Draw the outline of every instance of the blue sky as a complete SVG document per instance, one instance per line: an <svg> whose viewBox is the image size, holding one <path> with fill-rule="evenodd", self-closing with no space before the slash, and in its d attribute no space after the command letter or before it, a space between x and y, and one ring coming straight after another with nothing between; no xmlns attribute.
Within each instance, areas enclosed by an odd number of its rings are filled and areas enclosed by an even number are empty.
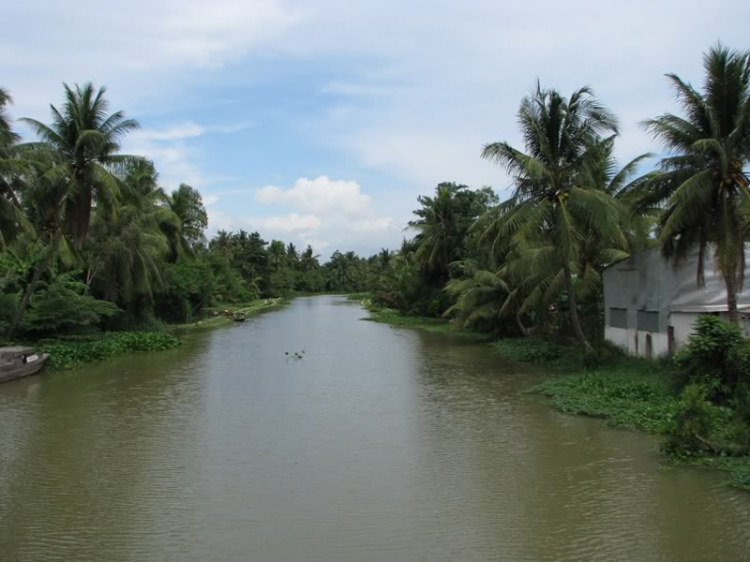
<svg viewBox="0 0 750 562"><path fill-rule="evenodd" d="M617 154L623 162L641 153L660 149L637 127L640 120L677 109L664 74L671 71L696 84L701 80L701 53L718 40L735 48L750 49L750 2L726 0L712 2L633 0L626 2L577 1L559 2L452 1L212 0L53 1L27 0L3 7L3 33L0 37L1 83L16 99L10 114L49 121L49 104L61 102L61 83L91 82L107 86L113 109L123 109L143 127L125 141L126 150L153 158L167 189L187 182L200 190L209 209L210 230L259 230L265 239L279 238L303 246L309 243L324 257L336 248L368 254L399 244L419 194L429 194L440 180L493 186L503 197L509 182L502 170L478 158L483 144L504 139L519 144L514 116L520 100L536 82L568 92L587 84L620 117L622 134Z"/></svg>

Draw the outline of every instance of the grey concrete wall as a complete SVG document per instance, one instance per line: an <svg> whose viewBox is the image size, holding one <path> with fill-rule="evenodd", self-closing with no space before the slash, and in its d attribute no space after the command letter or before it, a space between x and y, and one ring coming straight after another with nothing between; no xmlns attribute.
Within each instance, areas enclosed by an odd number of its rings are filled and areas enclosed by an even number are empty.
<svg viewBox="0 0 750 562"><path fill-rule="evenodd" d="M638 329L638 310L645 310L659 313L659 332L666 332L669 324L670 305L675 295L677 284L675 278L675 270L664 261L657 247L630 257L607 268L603 273L603 283L606 326L610 325L609 316L611 308L627 309L628 330Z"/></svg>

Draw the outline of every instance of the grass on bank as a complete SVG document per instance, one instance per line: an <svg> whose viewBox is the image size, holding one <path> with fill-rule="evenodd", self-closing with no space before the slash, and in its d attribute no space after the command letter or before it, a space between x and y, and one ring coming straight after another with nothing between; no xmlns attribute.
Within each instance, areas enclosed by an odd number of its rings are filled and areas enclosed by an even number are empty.
<svg viewBox="0 0 750 562"><path fill-rule="evenodd" d="M232 314L237 313L241 313L248 317L252 316L262 311L270 310L281 307L288 303L289 299L279 298L272 298L268 299L259 299L244 303L233 303L219 304L205 309L203 317L196 321L187 323L170 325L169 328L176 331L180 331L202 329L210 329L232 324L233 320L232 316L226 316L223 312L228 311Z"/></svg>
<svg viewBox="0 0 750 562"><path fill-rule="evenodd" d="M133 352L160 351L178 347L182 344L176 337L162 332L107 332L107 333L88 336L76 336L60 337L52 339L43 339L36 342L36 347L51 356L46 363L46 367L56 370L65 370L75 368L94 361L107 359Z"/></svg>
<svg viewBox="0 0 750 562"><path fill-rule="evenodd" d="M95 333L87 335L71 335L40 339L29 344L50 355L45 366L52 370L66 370L80 367L90 362L109 359L134 352L159 351L176 348L181 345L181 341L168 331L182 331L189 329L209 329L231 324L233 318L222 315L224 310L232 312L244 312L247 317L262 311L283 306L288 300L278 299L265 299L244 303L219 305L206 309L209 316L195 323L166 326L167 331L131 331ZM216 310L217 316L211 315Z"/></svg>
<svg viewBox="0 0 750 562"><path fill-rule="evenodd" d="M672 391L672 386L668 369L661 363L633 357L624 356L613 350L604 348L595 358L587 358L580 347L567 346L535 338L509 338L494 342L494 348L502 356L512 361L527 362L543 365L551 375L529 391L548 397L548 402L566 413L586 415L605 419L612 426L658 434L666 430L677 409L679 401Z"/></svg>
<svg viewBox="0 0 750 562"><path fill-rule="evenodd" d="M447 319L418 316L411 316L405 315L396 310L379 306L374 303L370 293L354 293L346 296L348 300L359 301L370 314L364 320L388 324L393 327L411 328L480 340L487 341L493 339L490 334L466 330L453 330Z"/></svg>
<svg viewBox="0 0 750 562"><path fill-rule="evenodd" d="M604 348L595 357L587 357L580 347L562 345L536 338L513 338L494 342L494 349L505 358L514 361L534 363L543 366L550 376L528 391L545 396L548 403L566 413L601 418L610 426L641 431L652 434L667 435L682 407L681 398L675 393L674 368L666 361L653 361L624 355L612 348ZM729 472L732 479L729 484L750 491L750 457L703 454L670 455L670 464L715 468ZM721 430L727 424L719 420L710 440L727 449L732 449L731 438ZM716 415L728 417L728 411L717 410Z"/></svg>

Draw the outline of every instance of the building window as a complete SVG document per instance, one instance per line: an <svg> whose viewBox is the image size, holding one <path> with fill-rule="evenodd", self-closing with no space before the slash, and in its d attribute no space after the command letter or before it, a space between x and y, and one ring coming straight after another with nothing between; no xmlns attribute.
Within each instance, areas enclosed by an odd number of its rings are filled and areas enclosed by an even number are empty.
<svg viewBox="0 0 750 562"><path fill-rule="evenodd" d="M610 327L626 329L628 328L627 321L627 310L622 308L609 308L609 325Z"/></svg>
<svg viewBox="0 0 750 562"><path fill-rule="evenodd" d="M659 313L645 310L639 310L637 313L637 329L640 331L655 332L659 332Z"/></svg>

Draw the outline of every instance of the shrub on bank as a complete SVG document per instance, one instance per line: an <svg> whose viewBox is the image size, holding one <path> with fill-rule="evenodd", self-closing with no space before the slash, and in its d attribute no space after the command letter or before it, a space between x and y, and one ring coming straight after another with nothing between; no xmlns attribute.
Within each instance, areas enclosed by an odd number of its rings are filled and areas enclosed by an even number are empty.
<svg viewBox="0 0 750 562"><path fill-rule="evenodd" d="M690 384L699 384L708 390L708 399L718 403L732 400L738 391L750 382L750 341L746 340L737 326L724 322L716 316L701 315L695 324L695 333L690 336L688 345L675 356L675 364L677 368L677 383L680 390Z"/></svg>
<svg viewBox="0 0 750 562"><path fill-rule="evenodd" d="M724 411L707 400L708 391L706 387L694 383L687 386L683 391L677 404L676 412L666 429L666 436L662 446L662 451L673 457L679 457L703 454L707 452L715 453L720 452L711 440L716 428L728 421Z"/></svg>
<svg viewBox="0 0 750 562"><path fill-rule="evenodd" d="M74 368L93 361L106 359L132 352L151 351L158 351L174 348L180 346L180 341L173 336L159 332L110 332L99 336L81 336L53 339L39 340L38 347L43 351L52 355L46 364L53 369L62 370Z"/></svg>
<svg viewBox="0 0 750 562"><path fill-rule="evenodd" d="M666 453L675 457L697 455L709 453L729 456L750 455L750 392L748 388L750 369L750 344L742 335L738 327L721 321L718 317L705 315L698 318L695 333L690 336L689 344L675 357L677 388L683 388L677 412L669 427L663 448Z"/></svg>
<svg viewBox="0 0 750 562"><path fill-rule="evenodd" d="M530 390L547 396L552 405L565 412L605 418L610 425L664 435L662 450L673 462L718 468L731 472L731 484L744 489L750 489L750 346L735 327L721 322L717 317L705 316L698 323L688 346L673 360L667 359L657 362L626 356L607 346L587 355L579 347L567 346L535 338L504 339L495 343L495 349L507 359L541 364L556 374Z"/></svg>
<svg viewBox="0 0 750 562"><path fill-rule="evenodd" d="M497 352L504 357L512 361L536 363L553 363L563 359L569 360L579 355L578 350L574 347L562 345L551 341L538 338L526 337L528 338L512 338L500 339L493 344Z"/></svg>

